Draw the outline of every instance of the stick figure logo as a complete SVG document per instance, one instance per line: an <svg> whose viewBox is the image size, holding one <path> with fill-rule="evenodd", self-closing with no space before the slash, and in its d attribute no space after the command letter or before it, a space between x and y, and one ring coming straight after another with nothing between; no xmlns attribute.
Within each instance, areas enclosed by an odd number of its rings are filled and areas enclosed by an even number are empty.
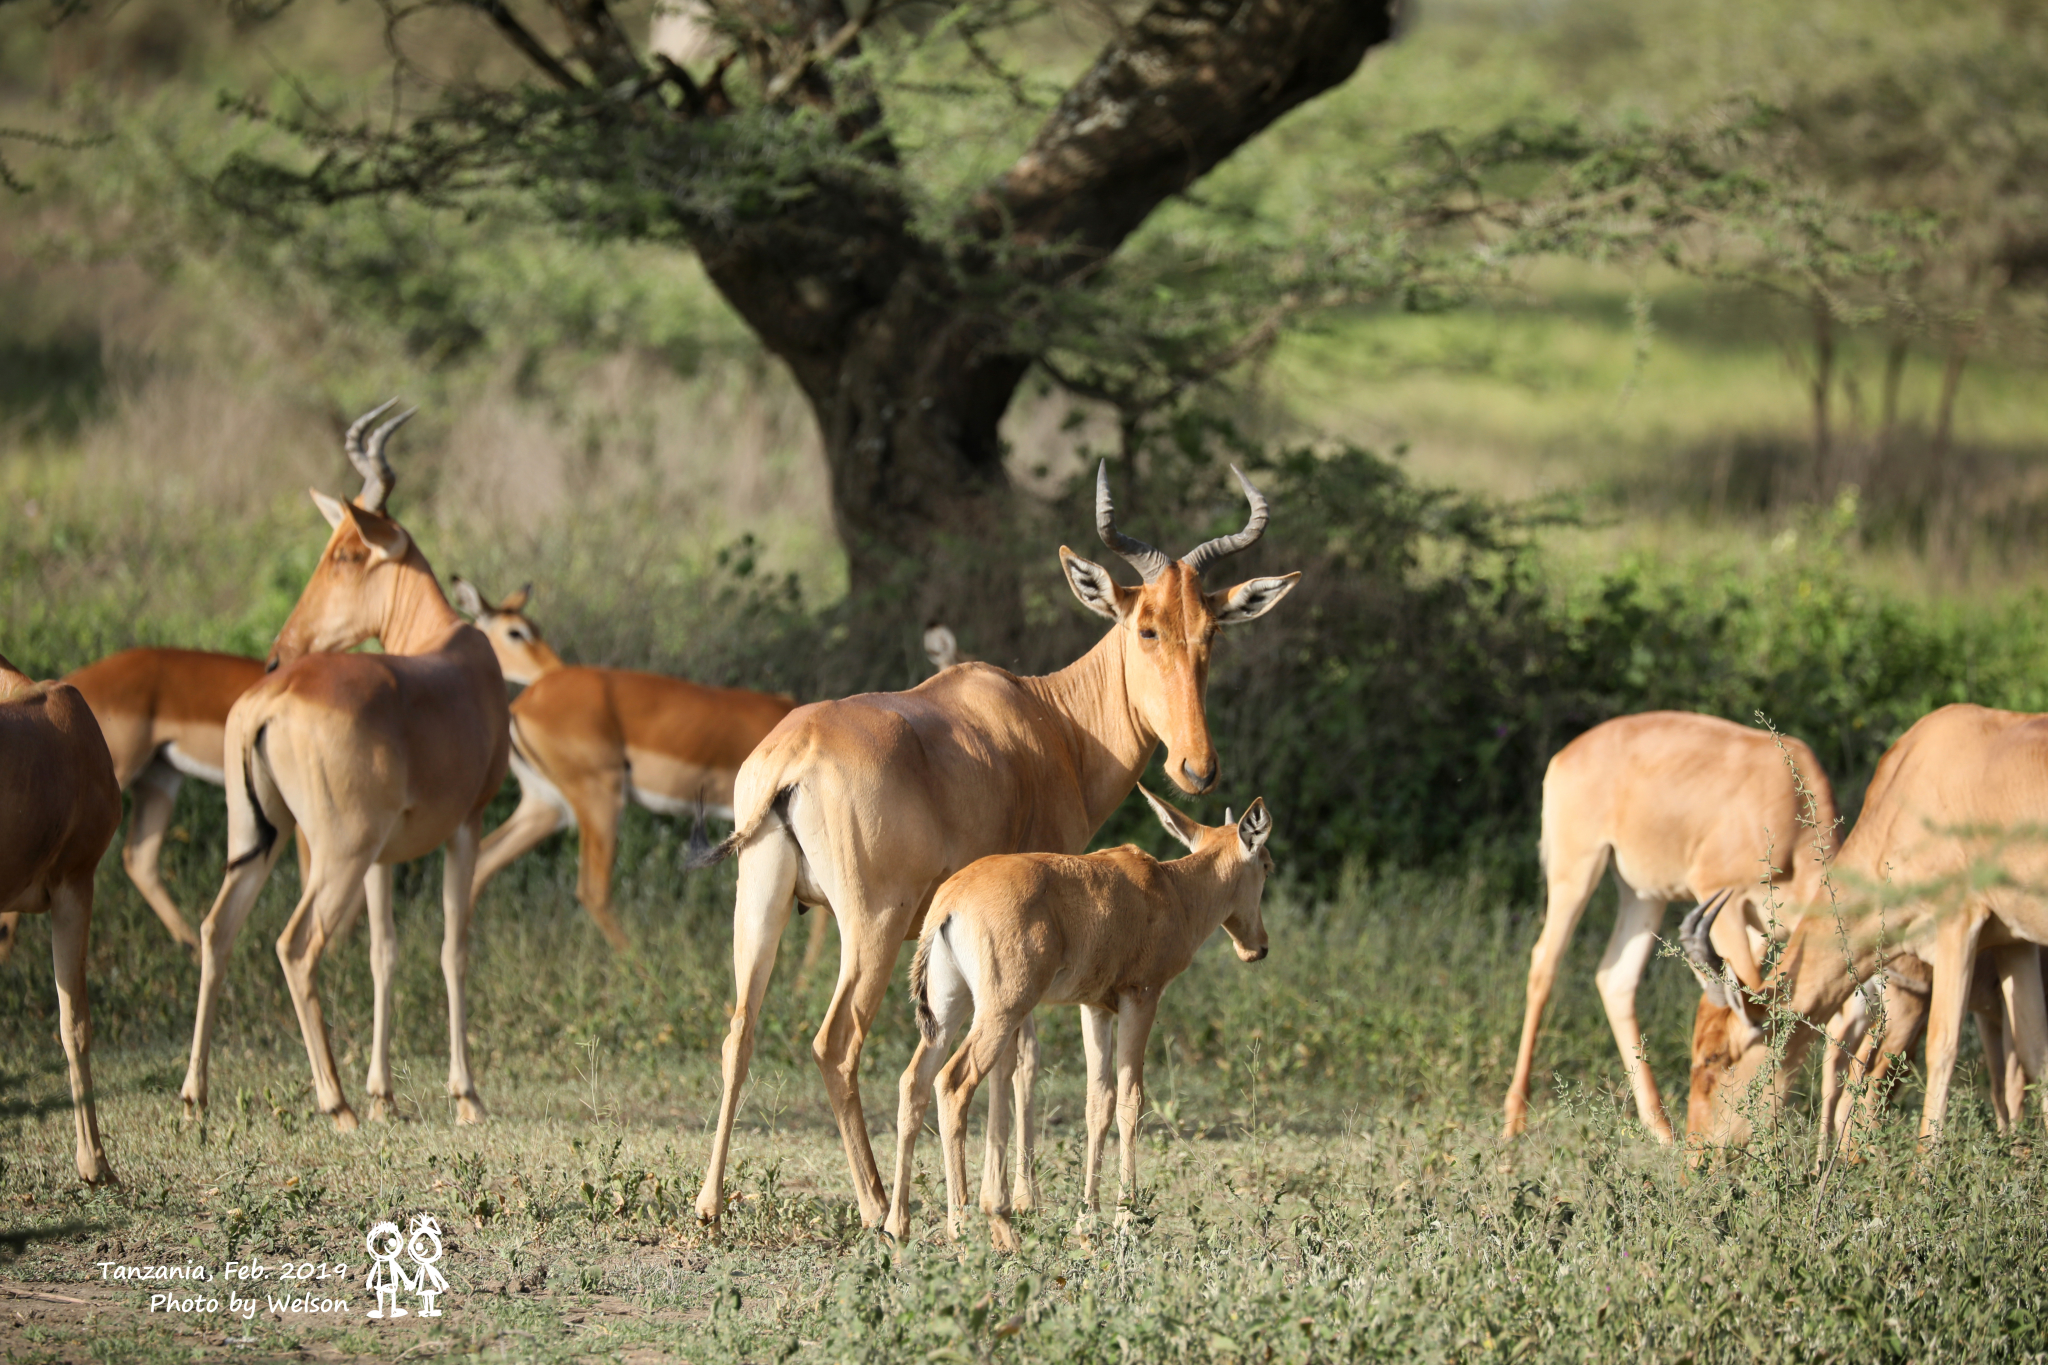
<svg viewBox="0 0 2048 1365"><path fill-rule="evenodd" d="M441 1316L441 1310L435 1306L436 1296L448 1289L448 1284L435 1265L444 1253L438 1221L428 1214L414 1217L408 1242L408 1251L417 1268L412 1282L423 1303L419 1311L422 1317Z"/></svg>
<svg viewBox="0 0 2048 1365"><path fill-rule="evenodd" d="M365 1287L375 1293L377 1306L366 1314L371 1319L397 1318L408 1315L408 1310L398 1305L398 1295L401 1288L411 1290L417 1285L397 1264L398 1258L405 1249L405 1239L395 1222L385 1221L373 1225L366 1238L366 1249L373 1260Z"/></svg>
<svg viewBox="0 0 2048 1365"><path fill-rule="evenodd" d="M445 1251L439 1222L433 1215L412 1215L409 1230L402 1232L397 1222L388 1220L376 1223L367 1234L365 1246L373 1262L365 1284L376 1296L376 1306L365 1315L373 1319L392 1319L412 1315L413 1311L399 1305L401 1291L419 1296L418 1316L435 1318L443 1314L436 1301L450 1286L437 1266ZM409 1272L399 1257L408 1255L412 1264Z"/></svg>

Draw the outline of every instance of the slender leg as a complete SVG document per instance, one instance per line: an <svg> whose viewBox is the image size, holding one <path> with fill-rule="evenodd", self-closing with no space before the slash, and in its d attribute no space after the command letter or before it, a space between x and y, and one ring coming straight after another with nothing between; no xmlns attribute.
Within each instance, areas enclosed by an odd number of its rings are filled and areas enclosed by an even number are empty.
<svg viewBox="0 0 2048 1365"><path fill-rule="evenodd" d="M66 1055L74 1114L76 1170L87 1184L118 1183L104 1152L97 1121L90 1064L91 1020L84 968L92 913L92 875L89 869L73 883L54 889L49 904L54 975L59 1005L59 1032Z"/></svg>
<svg viewBox="0 0 2048 1365"><path fill-rule="evenodd" d="M472 904L479 899L488 883L509 864L570 823L569 813L550 798L523 789L521 802L509 818L482 841L471 891Z"/></svg>
<svg viewBox="0 0 2048 1365"><path fill-rule="evenodd" d="M366 1086L370 1118L374 1121L391 1117L395 1097L389 1062L392 1015L392 982L397 954L393 900L393 865L375 863L364 875L363 889L367 912L371 968L373 976L373 1042Z"/></svg>
<svg viewBox="0 0 2048 1365"><path fill-rule="evenodd" d="M989 1112L985 1137L981 1208L990 1221L992 1241L999 1251L1016 1252L1021 1244L1009 1217L1011 1203L1008 1176L1008 1151L1012 1120L1012 1087L1019 1033L1015 1027L1004 1038L987 1076L990 1082Z"/></svg>
<svg viewBox="0 0 2048 1365"><path fill-rule="evenodd" d="M1821 1062L1822 1086L1817 1142L1816 1169L1826 1165L1830 1149L1844 1138L1851 1107L1845 1098L1844 1073L1850 1068L1852 1055L1861 1047L1868 1029L1869 1018L1863 995L1858 991L1850 996L1849 1000L1828 1024Z"/></svg>
<svg viewBox="0 0 2048 1365"><path fill-rule="evenodd" d="M818 914L811 917L805 949L794 979L794 988L799 994L806 990L812 973L822 956L829 928L835 919L831 914Z"/></svg>
<svg viewBox="0 0 2048 1365"><path fill-rule="evenodd" d="M2017 944L2000 949L1997 955L1998 974L2010 1029L2008 1075L1992 1077L1994 1090L2004 1082L2010 1114L2015 1126L2025 1121L2025 1086L2031 1082L2038 1087L2048 1078L2048 999L2044 999L2043 977L2039 951L2033 944ZM2044 1121L2048 1121L2048 1091L2041 1094ZM2018 1073L2018 1086L2012 1084L2014 1071Z"/></svg>
<svg viewBox="0 0 2048 1365"><path fill-rule="evenodd" d="M188 1121L206 1108L210 1043L217 1020L218 1000L232 943L247 919L284 846L281 838L264 854L229 869L215 903L200 928L200 960L201 974L190 1063L180 1093Z"/></svg>
<svg viewBox="0 0 2048 1365"><path fill-rule="evenodd" d="M957 1240L963 1231L966 1181L966 1115L977 1087L996 1067L1002 1055L1014 1045L1015 1020L984 1000L977 1004L975 1020L958 1050L939 1071L936 1084L940 1113L941 1144L945 1151L949 1197L949 1235ZM989 1190L984 1189L984 1208L988 1203Z"/></svg>
<svg viewBox="0 0 2048 1365"><path fill-rule="evenodd" d="M1084 1196L1079 1226L1084 1229L1100 1211L1099 1194L1102 1149L1112 1120L1115 1092L1114 1031L1117 1015L1114 1011L1090 1005L1080 1006L1086 1069Z"/></svg>
<svg viewBox="0 0 2048 1365"><path fill-rule="evenodd" d="M277 941L276 949L297 1014L313 1075L316 1103L321 1112L331 1115L340 1131L352 1131L359 1125L355 1114L344 1098L317 991L317 967L326 945L346 927L362 904L362 884L375 856L368 851L329 859L317 858L297 908Z"/></svg>
<svg viewBox="0 0 2048 1365"><path fill-rule="evenodd" d="M917 900L904 900L889 912L872 903L848 905L841 912L842 960L840 978L822 1026L813 1041L813 1049L841 1135L864 1226L879 1226L886 1211L885 1194L868 1135L858 1083L860 1054L888 986Z"/></svg>
<svg viewBox="0 0 2048 1365"><path fill-rule="evenodd" d="M1971 1013L1976 1023L1990 1078L1990 1095L1996 1129L2001 1135L2010 1132L2017 1116L2008 1103L2006 1079L2009 1069L2017 1065L2017 1054L2009 1048L2004 1009L2000 1006L1989 1009L1972 1009Z"/></svg>
<svg viewBox="0 0 2048 1365"><path fill-rule="evenodd" d="M1130 992L1120 998L1116 1044L1117 1072L1116 1102L1120 1145L1119 1226L1128 1221L1130 1206L1135 1203L1138 1191L1136 1140L1143 1107L1143 1071L1145 1054L1159 999L1157 992Z"/></svg>
<svg viewBox="0 0 2048 1365"><path fill-rule="evenodd" d="M1981 907L1972 905L1949 917L1937 931L1931 963L1933 969L1925 1050L1927 1081L1919 1138L1923 1151L1937 1143L1945 1115L1976 956L1976 947L1985 916Z"/></svg>
<svg viewBox="0 0 2048 1365"><path fill-rule="evenodd" d="M1505 1099L1504 1139L1519 1135L1526 1126L1531 1076L1539 1028L1563 956L1609 857L1605 844L1592 849L1567 852L1554 849L1547 854L1549 865L1545 923L1531 954L1524 1021L1514 1074ZM1553 833L1546 828L1546 845Z"/></svg>
<svg viewBox="0 0 2048 1365"><path fill-rule="evenodd" d="M472 903L470 893L481 833L481 814L473 816L457 828L446 846L443 890L444 930L442 964L448 999L448 1019L450 1055L448 1093L457 1100L457 1124L482 1123L486 1114L475 1087L470 1064L467 1034L466 988Z"/></svg>
<svg viewBox="0 0 2048 1365"><path fill-rule="evenodd" d="M1659 1142L1669 1145L1676 1141L1644 1055L1644 1044L1635 1009L1636 991L1655 945L1665 908L1664 903L1646 900L1617 877L1619 897L1615 927L1596 974L1596 984L1629 1077L1640 1119Z"/></svg>
<svg viewBox="0 0 2048 1365"><path fill-rule="evenodd" d="M571 795L579 828L578 869L578 899L616 952L626 952L631 945L610 906L610 885L625 794L622 773L614 773L609 781L593 781L587 790L579 790Z"/></svg>
<svg viewBox="0 0 2048 1365"><path fill-rule="evenodd" d="M196 952L200 940L160 878L159 864L163 842L174 812L176 798L184 777L168 763L158 760L145 767L130 788L131 812L122 854L123 869L175 940Z"/></svg>
<svg viewBox="0 0 2048 1365"><path fill-rule="evenodd" d="M921 1035L912 1059L899 1082L898 1146L890 1210L884 1229L901 1243L908 1235L909 1189L915 1173L914 1152L933 1092L935 1078L947 1058L946 1046L972 1018L972 995L944 941L934 941L927 967L927 1003L936 1028L930 1035Z"/></svg>
<svg viewBox="0 0 2048 1365"><path fill-rule="evenodd" d="M1863 1095L1856 1108L1855 1124L1841 1137L1841 1158L1854 1159L1858 1130L1871 1133L1882 1118L1892 1084L1894 1065L1913 1050L1925 1028L1931 970L1919 957L1901 955L1890 962L1882 998L1884 1005L1884 1029L1882 1034L1871 1034L1858 1049L1850 1083L1863 1082Z"/></svg>
<svg viewBox="0 0 2048 1365"><path fill-rule="evenodd" d="M697 1216L706 1223L718 1220L724 1208L723 1178L739 1103L754 1045L758 1018L782 932L791 918L799 852L794 838L785 828L764 831L740 851L733 940L736 1001L722 1055L722 1092L717 1126L705 1179L696 1203Z"/></svg>
<svg viewBox="0 0 2048 1365"><path fill-rule="evenodd" d="M1037 1207L1040 1197L1036 1175L1035 1144L1036 1117L1035 1088L1040 1062L1040 1045L1033 1014L1027 1014L1018 1029L1014 1078L1014 1114L1016 1167L1013 1207L1021 1212Z"/></svg>

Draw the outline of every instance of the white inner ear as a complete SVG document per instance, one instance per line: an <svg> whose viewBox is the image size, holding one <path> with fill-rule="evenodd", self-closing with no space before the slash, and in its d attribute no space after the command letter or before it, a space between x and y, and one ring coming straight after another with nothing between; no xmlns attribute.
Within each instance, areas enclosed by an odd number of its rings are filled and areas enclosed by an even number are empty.
<svg viewBox="0 0 2048 1365"><path fill-rule="evenodd" d="M1150 791L1140 786L1139 791L1169 834L1193 853L1197 848L1196 839L1190 831L1183 828L1177 812L1152 795Z"/></svg>
<svg viewBox="0 0 2048 1365"><path fill-rule="evenodd" d="M474 618L480 618L485 614L484 607L480 594L473 584L458 577L453 582L455 605L464 613Z"/></svg>
<svg viewBox="0 0 2048 1365"><path fill-rule="evenodd" d="M323 493L316 489L308 489L309 495L317 508L332 529L338 529L345 515L343 504L338 500Z"/></svg>
<svg viewBox="0 0 2048 1365"><path fill-rule="evenodd" d="M1063 548L1062 565L1072 590L1079 601L1096 614L1112 621L1119 619L1116 602L1116 584L1106 569Z"/></svg>
<svg viewBox="0 0 2048 1365"><path fill-rule="evenodd" d="M389 523L390 530L383 540L375 539L366 530L364 538L371 552L371 563L403 559L409 545L409 534L395 523Z"/></svg>
<svg viewBox="0 0 2048 1365"><path fill-rule="evenodd" d="M1285 576L1253 579L1237 585L1218 596L1221 600L1216 609L1216 621L1227 626L1246 623L1267 613L1297 585L1300 577L1299 572Z"/></svg>

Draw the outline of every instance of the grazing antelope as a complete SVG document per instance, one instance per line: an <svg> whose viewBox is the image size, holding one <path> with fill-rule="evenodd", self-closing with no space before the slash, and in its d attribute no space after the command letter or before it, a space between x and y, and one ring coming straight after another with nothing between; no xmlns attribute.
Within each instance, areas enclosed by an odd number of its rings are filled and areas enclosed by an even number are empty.
<svg viewBox="0 0 2048 1365"><path fill-rule="evenodd" d="M451 608L417 542L383 509L394 480L383 446L410 411L386 422L364 441L365 429L393 405L387 402L350 426L343 446L365 483L353 504L311 493L333 532L300 598L276 639L266 677L233 705L226 732L230 861L220 894L201 928L201 980L190 1067L181 1091L188 1116L206 1106L208 1053L227 954L281 851L280 834L303 831L308 847L302 896L277 945L313 1070L316 1104L345 1131L357 1125L340 1087L316 989L318 958L368 900L374 993L373 1044L367 1085L373 1118L385 1115L393 1098L389 1066L392 973L395 957L391 867L445 845L442 966L448 994L451 1092L462 1123L483 1119L468 1061L465 998L471 882L484 808L507 773L509 720L503 680L489 642ZM338 653L375 637L384 653Z"/></svg>
<svg viewBox="0 0 2048 1365"><path fill-rule="evenodd" d="M624 951L629 943L610 906L610 884L620 819L626 799L660 815L682 815L701 810L731 819L734 779L748 754L796 704L790 698L739 689L714 688L671 677L621 669L565 665L524 612L531 584L491 607L472 584L456 577L456 601L489 639L507 681L526 685L511 707L511 766L521 786L521 802L511 817L485 839L479 854L472 895L479 898L490 878L565 825L578 828L578 899L615 949Z"/></svg>
<svg viewBox="0 0 2048 1365"><path fill-rule="evenodd" d="M2044 1002L2040 945L2048 943L2048 835L2048 717L1953 704L1922 718L1883 756L1859 818L1836 859L1833 879L1841 915L1821 888L1793 908L1799 917L1762 993L1801 1021L1825 1020L1847 1004L1859 985L1903 949L1932 967L1926 1026L1926 1088L1920 1131L1923 1144L1936 1138L1944 1118L1961 1028L1979 961L1995 975L2004 1012L2002 1053L2008 1048L2027 1084L2048 1073L2048 1002ZM1773 1063L1772 1020L1752 1017L1744 1045L1696 1028L1693 1055L1695 1104L1689 1117L1689 1135L1705 1141L1741 1145L1753 1126L1740 1100ZM1697 967L1717 977L1723 964L1703 929L1682 936ZM1786 1070L1800 1063L1815 1031L1802 1026L1783 1041ZM1722 906L1710 900L1694 910L1700 925L1710 926ZM1734 993L1745 1016L1764 1012L1747 991Z"/></svg>
<svg viewBox="0 0 2048 1365"><path fill-rule="evenodd" d="M121 858L125 872L174 939L196 951L200 940L160 877L159 861L179 790L187 776L222 786L225 721L235 699L263 677L263 662L236 655L184 649L144 647L121 651L73 672L65 679L82 693L108 743L119 788L131 794L132 808Z"/></svg>
<svg viewBox="0 0 2048 1365"><path fill-rule="evenodd" d="M1505 1102L1504 1138L1513 1138L1525 1128L1537 1033L1569 940L1611 859L1619 893L1616 923L1594 977L1644 1124L1661 1143L1675 1137L1644 1053L1634 1001L1669 900L1684 896L1700 902L1719 890L1744 888L1745 929L1765 928L1753 891L1782 882L1796 901L1816 885L1820 866L1801 821L1810 818L1821 840L1832 841L1837 817L1831 786L1809 746L1710 716L1664 711L1617 718L1592 728L1559 751L1545 773L1539 850L1547 884L1546 920L1531 955L1524 1022L1515 1069ZM1756 981L1752 947L1733 916L1721 934L1751 984ZM1813 802L1810 816L1797 784L1802 779Z"/></svg>
<svg viewBox="0 0 2048 1365"><path fill-rule="evenodd" d="M1099 1210L1100 1158L1114 1103L1120 1138L1119 1205L1137 1193L1136 1128L1142 1110L1144 1055L1162 992L1220 926L1230 935L1240 960L1256 963L1268 954L1260 900L1274 861L1265 847L1272 824L1263 802L1256 799L1240 821L1205 828L1139 785L1138 789L1171 835L1190 850L1187 856L1164 864L1131 845L1082 856L1036 853L990 856L972 863L941 886L925 920L911 975L921 1039L900 1083L897 1161L887 1231L899 1241L907 1236L914 1147L937 1080L951 1236L959 1237L965 1202L966 1111L982 1079L993 1077L981 1201L998 1248L1016 1250L1004 1154L1011 1119L1006 1111L1019 1027L1040 1003L1080 1005L1088 1071L1084 1222ZM944 1048L971 1019L964 1039L948 1061Z"/></svg>
<svg viewBox="0 0 2048 1365"><path fill-rule="evenodd" d="M121 819L121 801L108 751L92 713L76 688L64 682L36 683L0 656L0 910L10 915L49 914L61 1044L66 1054L74 1117L76 1170L89 1185L116 1181L98 1130L90 1066L91 1020L85 973L96 869Z"/></svg>
<svg viewBox="0 0 2048 1365"><path fill-rule="evenodd" d="M734 936L736 1002L722 1057L723 1087L716 1134L696 1208L701 1219L716 1220L724 1210L723 1176L764 992L793 900L832 910L841 934L841 975L813 1047L835 1113L865 1225L878 1225L887 1209L858 1090L858 1060L904 941L916 933L933 895L948 875L993 852L1078 852L1133 788L1163 738L1169 777L1186 792L1207 792L1221 776L1203 710L1207 675L1216 632L1263 616L1293 588L1300 575L1252 579L1220 592L1204 593L1200 578L1212 564L1257 542L1269 517L1265 498L1238 472L1251 511L1243 531L1206 542L1177 560L1116 530L1105 469L1097 477L1097 526L1104 543L1142 573L1142 587L1119 586L1106 569L1060 547L1063 571L1078 600L1114 625L1081 660L1049 676L1022 678L987 664L953 666L908 692L871 694L799 707L784 719L744 764L735 786L736 830L706 861L739 854ZM1027 1092L1035 1064L1028 1044L1018 1065L1018 1089Z"/></svg>

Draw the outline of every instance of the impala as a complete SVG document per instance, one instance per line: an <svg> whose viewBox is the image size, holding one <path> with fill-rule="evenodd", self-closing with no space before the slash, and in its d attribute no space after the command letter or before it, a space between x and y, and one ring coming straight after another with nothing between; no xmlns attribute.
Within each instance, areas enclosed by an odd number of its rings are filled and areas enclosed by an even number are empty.
<svg viewBox="0 0 2048 1365"><path fill-rule="evenodd" d="M1883 756L1859 818L1835 862L1833 897L1816 891L1794 909L1801 914L1762 992L1798 1021L1825 1020L1846 1004L1859 985L1903 949L1925 959L1932 969L1926 1024L1926 1089L1919 1133L1924 1144L1936 1138L1944 1118L1963 1019L1980 959L1996 974L2007 1043L2027 1083L2040 1082L2048 1068L2048 1017L2038 945L2048 943L2048 904L2040 891L2048 877L2048 717L1953 704L1922 718ZM1773 1020L1753 1018L1746 1046L1694 1034L1695 1105L1688 1124L1693 1137L1740 1145L1752 1129L1740 1100L1773 1062ZM1722 965L1700 933L1688 937L1688 950L1703 971L1718 975ZM1784 1067L1797 1066L1814 1030L1799 1026L1784 1041ZM1745 1015L1764 1012L1746 990L1735 994ZM1708 903L1697 912L1709 924L1721 907Z"/></svg>
<svg viewBox="0 0 2048 1365"><path fill-rule="evenodd" d="M937 1080L951 1236L959 1237L965 1198L965 1113L981 1080L993 1077L981 1201L999 1248L1016 1250L1003 1150L1011 1119L1005 1111L1020 1027L1039 1003L1080 1005L1087 1066L1084 1222L1099 1210L1100 1159L1113 1103L1120 1139L1119 1205L1136 1195L1136 1131L1143 1104L1143 1058L1162 992L1220 926L1229 934L1242 961L1257 962L1268 954L1260 900L1274 862L1265 848L1272 821L1258 799L1239 821L1205 828L1138 786L1169 833L1190 852L1166 864L1130 845L1082 856L1035 853L989 856L970 864L940 887L925 921L911 976L921 1038L900 1083L897 1162L887 1232L900 1241L908 1235L908 1199L916 1141ZM949 1061L943 1049L972 1020L965 1037Z"/></svg>
<svg viewBox="0 0 2048 1365"><path fill-rule="evenodd" d="M483 842L471 894L480 897L487 882L505 866L566 825L578 829L578 899L615 949L625 950L628 940L610 906L610 884L620 818L627 799L660 815L710 811L730 819L735 778L746 757L796 704L789 698L745 690L709 687L667 676L621 669L565 665L524 612L531 584L492 607L471 583L455 578L456 601L488 638L507 681L526 685L511 707L511 767L521 786L521 801L512 816Z"/></svg>
<svg viewBox="0 0 2048 1365"><path fill-rule="evenodd" d="M236 655L174 648L133 648L108 656L69 675L66 680L79 690L92 710L112 756L117 784L130 795L133 807L121 856L125 872L175 940L197 951L200 939L160 878L159 860L180 787L187 776L222 786L225 724L232 704L263 676L263 662Z"/></svg>
<svg viewBox="0 0 2048 1365"><path fill-rule="evenodd" d="M1837 820L1831 785L1808 746L1709 716L1680 712L1653 712L1606 721L1572 741L1553 758L1545 774L1539 851L1547 885L1546 919L1531 956L1524 1021L1514 1074L1506 1096L1504 1138L1524 1130L1538 1032L1564 951L1611 859L1619 897L1615 925L1594 978L1644 1124L1661 1143L1675 1139L1647 1061L1634 1001L1669 900L1685 896L1699 902L1718 891L1743 888L1744 928L1760 932L1767 926L1756 905L1764 885L1783 883L1796 900L1814 886ZM1754 950L1732 916L1721 933L1749 983L1755 984ZM1810 823L1823 843L1802 853L1802 822Z"/></svg>
<svg viewBox="0 0 2048 1365"><path fill-rule="evenodd" d="M343 446L365 483L352 505L312 492L332 533L307 586L278 635L264 679L234 704L227 725L229 865L222 889L201 929L201 983L190 1066L181 1093L189 1116L207 1103L207 1059L227 953L282 849L278 835L301 831L309 845L302 895L277 945L313 1071L316 1104L344 1130L357 1126L340 1086L316 991L320 954L368 900L374 993L372 1055L367 1086L373 1119L387 1114L393 1098L389 1065L392 973L395 955L391 867L445 845L442 964L449 1010L450 1088L462 1123L484 1117L469 1068L464 994L473 872L483 811L507 772L508 715L503 679L488 641L451 608L418 544L383 509L394 479L383 452L386 440L410 412L384 423L364 443L364 431L393 404L386 403L352 424ZM338 653L373 637L383 645L381 654Z"/></svg>
<svg viewBox="0 0 2048 1365"><path fill-rule="evenodd" d="M0 657L0 910L11 916L46 912L50 918L53 966L59 1011L58 1033L66 1055L74 1118L76 1168L81 1179L93 1185L115 1181L98 1129L90 1065L91 1020L85 973L96 869L121 818L121 801L108 751L90 709L77 689L63 682L37 684Z"/></svg>
<svg viewBox="0 0 2048 1365"><path fill-rule="evenodd" d="M1078 853L1134 786L1163 738L1169 777L1188 793L1209 792L1221 775L1204 716L1204 689L1217 630L1264 615L1292 589L1300 575L1252 579L1217 593L1203 592L1201 574L1219 559L1254 544L1267 524L1266 499L1238 472L1251 511L1244 530L1202 544L1179 560L1116 530L1104 468L1097 482L1097 526L1104 543L1141 572L1142 587L1119 586L1105 569L1061 547L1062 570L1079 601L1114 625L1088 654L1059 673L1025 679L983 662L952 667L907 692L870 694L798 707L747 758L735 786L736 829L706 860L739 854L734 931L736 1002L722 1056L723 1087L714 1141L696 1212L707 1221L722 1214L724 1170L765 989L793 900L832 911L840 931L839 979L813 1047L839 1127L864 1222L874 1227L885 1214L885 1194L871 1149L857 1081L860 1054L904 941L915 934L934 893L951 873L988 854L1027 851ZM1027 1047L1017 1083L1028 1088L1033 1056Z"/></svg>

